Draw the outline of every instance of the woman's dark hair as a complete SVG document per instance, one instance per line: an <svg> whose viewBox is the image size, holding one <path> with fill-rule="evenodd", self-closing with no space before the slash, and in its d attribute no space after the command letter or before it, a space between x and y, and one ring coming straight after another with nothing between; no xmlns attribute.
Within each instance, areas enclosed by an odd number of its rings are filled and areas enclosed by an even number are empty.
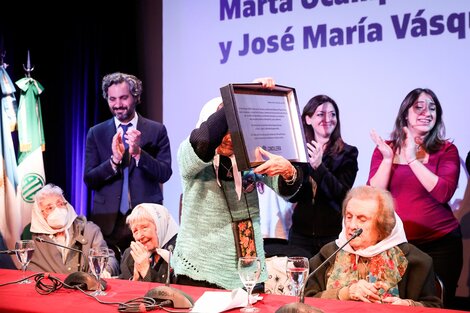
<svg viewBox="0 0 470 313"><path fill-rule="evenodd" d="M306 123L306 116L311 117L319 106L323 104L328 102L332 104L335 110L337 122L335 129L331 135L326 148L325 154L337 154L343 150L344 144L341 136L340 123L340 118L338 106L334 100L328 96L324 95L317 95L309 100L305 106L303 110L302 117L302 122L307 143L315 139L315 135L312 126Z"/></svg>
<svg viewBox="0 0 470 313"><path fill-rule="evenodd" d="M408 94L403 101L400 107L391 136L392 145L394 153L399 152L404 143L406 136L403 127L407 126L407 121L408 111L417 100L422 93L428 94L432 99L436 106L436 122L434 126L424 139L423 148L430 153L438 151L443 146L445 139L445 127L442 118L442 114L443 114L441 105L436 95L432 90L425 88L417 88L408 93Z"/></svg>

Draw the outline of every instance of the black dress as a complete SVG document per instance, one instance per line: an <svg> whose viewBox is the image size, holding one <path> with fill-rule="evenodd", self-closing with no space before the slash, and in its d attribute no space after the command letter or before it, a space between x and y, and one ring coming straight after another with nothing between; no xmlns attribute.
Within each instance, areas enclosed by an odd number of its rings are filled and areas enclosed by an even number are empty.
<svg viewBox="0 0 470 313"><path fill-rule="evenodd" d="M297 194L288 201L297 202L294 209L292 219L292 224L289 235L289 244L300 247L310 252L309 258L317 254L323 245L336 239L341 230L342 214L342 203L348 191L352 188L357 174L358 168L357 158L358 156L358 149L353 146L345 144L343 149L339 154L333 155L323 155L322 164L314 171L308 163L302 167L304 181L301 188ZM316 187L312 188L310 177L316 182Z"/></svg>

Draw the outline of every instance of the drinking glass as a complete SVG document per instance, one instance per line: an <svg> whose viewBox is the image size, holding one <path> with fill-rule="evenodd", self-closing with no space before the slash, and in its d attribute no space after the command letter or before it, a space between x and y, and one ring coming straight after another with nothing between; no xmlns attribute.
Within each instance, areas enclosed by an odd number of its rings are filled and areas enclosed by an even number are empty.
<svg viewBox="0 0 470 313"><path fill-rule="evenodd" d="M101 279L100 278L102 273L106 268L109 256L109 248L91 248L89 251L89 266L93 274L97 278L99 288L90 295L97 296L103 296L107 294L102 289Z"/></svg>
<svg viewBox="0 0 470 313"><path fill-rule="evenodd" d="M240 312L247 313L255 312L259 312L258 308L252 306L250 299L251 297L252 291L258 280L261 272L261 263L259 257L240 257L238 261L238 272L241 280L247 290L248 296L247 306L241 309Z"/></svg>
<svg viewBox="0 0 470 313"><path fill-rule="evenodd" d="M289 279L293 287L293 291L294 291L292 295L299 297L301 296L301 291L304 285L309 272L309 262L308 258L304 257L289 257L287 260L287 267L286 272Z"/></svg>
<svg viewBox="0 0 470 313"><path fill-rule="evenodd" d="M20 240L15 243L15 252L19 262L21 263L22 267L22 274L23 279L18 283L23 284L27 284L31 283L31 280L27 279L25 273L27 267L31 259L34 252L35 246L35 244L33 240Z"/></svg>

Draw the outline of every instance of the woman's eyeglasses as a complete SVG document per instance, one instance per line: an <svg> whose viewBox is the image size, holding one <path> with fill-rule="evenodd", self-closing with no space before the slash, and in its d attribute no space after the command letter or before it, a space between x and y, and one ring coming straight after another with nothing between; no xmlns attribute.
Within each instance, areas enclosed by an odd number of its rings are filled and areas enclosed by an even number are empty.
<svg viewBox="0 0 470 313"><path fill-rule="evenodd" d="M51 213L54 209L58 207L61 208L66 207L67 203L67 201L61 200L57 200L55 204L53 203L47 205L43 208L41 210L42 213L46 213L47 214Z"/></svg>

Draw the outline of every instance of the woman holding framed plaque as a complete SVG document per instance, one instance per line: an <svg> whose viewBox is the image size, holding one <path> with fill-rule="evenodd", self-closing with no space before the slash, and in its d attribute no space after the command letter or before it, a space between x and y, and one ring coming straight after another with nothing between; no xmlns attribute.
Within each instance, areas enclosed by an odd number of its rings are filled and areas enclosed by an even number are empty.
<svg viewBox="0 0 470 313"><path fill-rule="evenodd" d="M186 139L180 144L177 157L183 186L182 215L177 241L171 264L177 278L175 283L229 289L243 288L238 273L237 267L239 256L258 256L261 263L260 282L266 281L267 277L263 240L260 228L260 215L256 182L261 181L281 195L288 197L296 193L299 189L303 174L285 158L268 152L258 147L258 151L267 160L255 170L240 172L235 161L234 152L221 97L210 100L203 108L197 126ZM274 81L270 79L261 81L264 89L274 85Z"/></svg>

